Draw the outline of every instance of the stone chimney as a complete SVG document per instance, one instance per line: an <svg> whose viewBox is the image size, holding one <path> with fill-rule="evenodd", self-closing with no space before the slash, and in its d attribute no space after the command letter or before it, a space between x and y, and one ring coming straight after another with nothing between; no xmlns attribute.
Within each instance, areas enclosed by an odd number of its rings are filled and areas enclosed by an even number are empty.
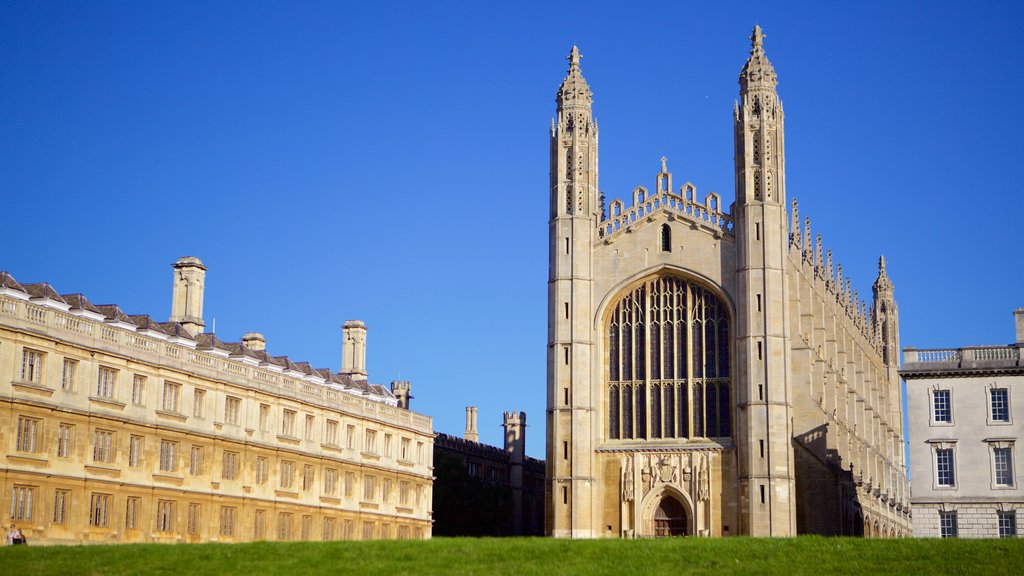
<svg viewBox="0 0 1024 576"><path fill-rule="evenodd" d="M477 429L477 408L473 406L468 406L466 409L466 424L464 438L469 441L475 442L479 442L479 437Z"/></svg>
<svg viewBox="0 0 1024 576"><path fill-rule="evenodd" d="M203 332L205 325L202 317L206 267L199 258L192 256L184 256L172 265L174 272L174 280L172 296L172 309L169 321L180 323L193 336Z"/></svg>
<svg viewBox="0 0 1024 576"><path fill-rule="evenodd" d="M1024 308L1017 308L1014 312L1016 335L1016 343L1019 345L1024 345Z"/></svg>
<svg viewBox="0 0 1024 576"><path fill-rule="evenodd" d="M349 375L357 379L367 379L367 374L365 362L366 352L366 341L367 329L364 323L358 320L348 320L343 326L343 355L341 373Z"/></svg>
<svg viewBox="0 0 1024 576"><path fill-rule="evenodd" d="M243 344L251 350L256 351L265 351L266 347L266 340L262 334L257 332L251 332L244 334L241 340Z"/></svg>
<svg viewBox="0 0 1024 576"><path fill-rule="evenodd" d="M408 410L410 406L410 400L412 399L410 381L396 381L391 381L391 390L398 400L398 407L404 409Z"/></svg>

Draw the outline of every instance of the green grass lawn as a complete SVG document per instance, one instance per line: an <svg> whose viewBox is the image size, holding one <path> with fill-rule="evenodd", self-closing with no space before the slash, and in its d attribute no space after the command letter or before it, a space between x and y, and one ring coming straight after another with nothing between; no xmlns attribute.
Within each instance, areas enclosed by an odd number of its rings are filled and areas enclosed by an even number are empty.
<svg viewBox="0 0 1024 576"><path fill-rule="evenodd" d="M879 540L803 537L795 539L751 539L747 538L571 541L535 538L513 539L438 538L428 541L410 541L172 545L136 545L63 547L21 546L0 548L0 574L8 576L145 574L149 576L208 574L239 576L267 576L281 574L375 574L398 575L448 574L513 574L517 576L536 574L580 574L591 576L606 574L777 574L870 574L881 576L900 574L973 574L981 576L1000 574L1024 575L1024 540L948 540L928 539Z"/></svg>

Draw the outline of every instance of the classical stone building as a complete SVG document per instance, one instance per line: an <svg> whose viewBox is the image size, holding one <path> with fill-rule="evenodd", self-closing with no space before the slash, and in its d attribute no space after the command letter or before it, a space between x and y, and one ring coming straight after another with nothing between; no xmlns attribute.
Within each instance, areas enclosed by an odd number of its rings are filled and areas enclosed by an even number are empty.
<svg viewBox="0 0 1024 576"><path fill-rule="evenodd" d="M1024 489L1020 482L1016 446L1024 437L1024 308L1014 311L1017 343L1003 346L974 346L952 349L904 349L902 375L907 384L911 476L913 483L914 535L930 537L1018 537L1018 516L1024 508Z"/></svg>
<svg viewBox="0 0 1024 576"><path fill-rule="evenodd" d="M893 536L910 534L909 495L904 463L898 365L898 320L892 285L882 261L871 302L863 302L805 221L802 228L795 203L786 201L783 107L776 91L777 76L763 49L761 29L754 28L750 56L739 75L740 97L733 111L735 143L735 202L727 209L718 193L699 196L694 184L675 182L664 157L652 188L636 187L626 203L616 198L607 205L598 184L598 125L592 114L592 93L581 72L579 50L571 49L568 74L557 92L557 114L550 128L550 173L547 497L547 532L558 537L637 537L678 534L784 536L806 533Z"/></svg>
<svg viewBox="0 0 1024 576"><path fill-rule="evenodd" d="M175 263L171 321L159 322L146 315L128 315L115 305L94 305L81 294L59 295L49 284L20 284L7 273L0 273L0 409L0 506L8 521L21 527L31 543L181 542L322 539L428 538L431 533L431 418L408 411L409 382L393 382L391 391L368 381L365 363L366 326L355 320L344 325L345 355L340 373L269 354L261 334L247 333L240 342L226 343L204 330L203 301L206 268L198 258L186 257Z"/></svg>
<svg viewBox="0 0 1024 576"><path fill-rule="evenodd" d="M437 433L434 444L434 534L446 536L539 536L544 534L544 488L545 466L543 461L526 456L526 412L505 412L503 418L504 446L500 448L479 442L476 407L466 407L466 429L462 438L442 433Z"/></svg>

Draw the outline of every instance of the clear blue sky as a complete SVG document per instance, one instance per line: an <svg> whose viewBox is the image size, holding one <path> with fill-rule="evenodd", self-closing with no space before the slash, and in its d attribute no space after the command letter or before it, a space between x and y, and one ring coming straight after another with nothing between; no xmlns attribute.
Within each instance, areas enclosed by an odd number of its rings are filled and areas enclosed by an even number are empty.
<svg viewBox="0 0 1024 576"><path fill-rule="evenodd" d="M170 313L171 264L179 255L199 255L209 266L205 316L226 341L255 329L267 335L269 351L337 370L340 362L340 322L357 317L369 325L368 364L372 381L412 380L415 410L434 416L435 430L461 434L465 405L479 405L482 441L501 445L501 411L526 410L529 418L528 453L543 457L546 323L548 128L569 47L579 45L600 125L601 186L610 200L653 181L663 154L677 180L733 199L731 109L754 22L764 27L786 107L787 188L863 295L869 295L879 253L887 255L900 309L902 344L929 347L1011 342L1013 307L1024 306L1020 167L1024 156L1024 5L1018 2L809 3L570 3L526 2L482 3L1 2L0 7L0 184L5 240L0 266L24 282L49 281L59 290L164 319Z"/></svg>

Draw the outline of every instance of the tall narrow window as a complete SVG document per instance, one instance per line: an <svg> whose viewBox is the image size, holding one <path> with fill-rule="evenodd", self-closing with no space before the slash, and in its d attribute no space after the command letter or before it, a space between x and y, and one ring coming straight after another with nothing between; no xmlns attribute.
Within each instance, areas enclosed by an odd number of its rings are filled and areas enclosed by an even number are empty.
<svg viewBox="0 0 1024 576"><path fill-rule="evenodd" d="M222 506L220 514L220 534L223 536L233 536L235 533L235 527L237 516L237 507Z"/></svg>
<svg viewBox="0 0 1024 576"><path fill-rule="evenodd" d="M166 500L159 500L157 503L156 526L156 530L160 532L174 532L175 502Z"/></svg>
<svg viewBox="0 0 1024 576"><path fill-rule="evenodd" d="M660 231L660 245L661 251L666 252L671 252L671 227L667 224L662 224Z"/></svg>
<svg viewBox="0 0 1024 576"><path fill-rule="evenodd" d="M1014 484L1013 469L1012 448L1006 447L997 447L993 448L994 466L994 477L996 486L1011 486Z"/></svg>
<svg viewBox="0 0 1024 576"><path fill-rule="evenodd" d="M54 493L53 524L58 525L65 525L67 518L67 510L70 505L70 490L58 489Z"/></svg>
<svg viewBox="0 0 1024 576"><path fill-rule="evenodd" d="M993 422L1010 422L1008 395L1008 390L1005 388L992 388L990 391L990 417Z"/></svg>
<svg viewBox="0 0 1024 576"><path fill-rule="evenodd" d="M956 538L958 535L957 511L939 511L940 521L940 534L942 538Z"/></svg>
<svg viewBox="0 0 1024 576"><path fill-rule="evenodd" d="M162 471L172 472L177 470L177 459L178 443L176 442L163 440L165 441L161 441L159 468Z"/></svg>
<svg viewBox="0 0 1024 576"><path fill-rule="evenodd" d="M140 497L126 497L125 527L127 529L138 529L138 519L140 511L139 509L140 505Z"/></svg>
<svg viewBox="0 0 1024 576"><path fill-rule="evenodd" d="M189 473L192 476L200 476L203 472L203 448L200 446L192 446L190 450Z"/></svg>
<svg viewBox="0 0 1024 576"><path fill-rule="evenodd" d="M206 391L201 389L194 389L193 416L199 418L205 418Z"/></svg>
<svg viewBox="0 0 1024 576"><path fill-rule="evenodd" d="M135 405L141 406L145 405L145 399L146 377L137 374L133 376L132 391L132 404Z"/></svg>
<svg viewBox="0 0 1024 576"><path fill-rule="evenodd" d="M128 463L130 467L138 467L141 462L143 437L141 436L132 435L129 439Z"/></svg>
<svg viewBox="0 0 1024 576"><path fill-rule="evenodd" d="M44 353L26 348L23 351L23 358L21 376L21 380L25 382L39 383L42 379L43 361Z"/></svg>
<svg viewBox="0 0 1024 576"><path fill-rule="evenodd" d="M953 448L937 448L935 451L936 475L936 481L938 486L947 487L955 486L955 470Z"/></svg>
<svg viewBox="0 0 1024 576"><path fill-rule="evenodd" d="M241 399L236 397L228 396L225 399L225 422L228 424L239 425L240 413Z"/></svg>
<svg viewBox="0 0 1024 576"><path fill-rule="evenodd" d="M40 419L19 416L16 441L16 450L21 452L34 453L38 451L38 440L40 431L42 424Z"/></svg>
<svg viewBox="0 0 1024 576"><path fill-rule="evenodd" d="M165 382L163 390L162 403L162 409L169 412L177 413L179 409L180 392L181 388L180 384Z"/></svg>
<svg viewBox="0 0 1024 576"><path fill-rule="evenodd" d="M98 429L94 431L93 456L93 461L101 463L109 463L113 462L113 443L114 433L110 431Z"/></svg>
<svg viewBox="0 0 1024 576"><path fill-rule="evenodd" d="M100 366L98 372L96 394L97 397L111 399L115 397L115 391L117 371L111 368Z"/></svg>
<svg viewBox="0 0 1024 576"><path fill-rule="evenodd" d="M90 526L105 527L109 525L109 518L112 496L108 494L93 493L91 497L91 501L89 522Z"/></svg>
<svg viewBox="0 0 1024 576"><path fill-rule="evenodd" d="M950 390L946 389L941 390L937 389L932 391L933 417L933 421L937 423L952 423L952 414Z"/></svg>
<svg viewBox="0 0 1024 576"><path fill-rule="evenodd" d="M61 385L63 390L73 391L75 390L76 376L78 362L74 360L65 358L63 362L62 378Z"/></svg>

